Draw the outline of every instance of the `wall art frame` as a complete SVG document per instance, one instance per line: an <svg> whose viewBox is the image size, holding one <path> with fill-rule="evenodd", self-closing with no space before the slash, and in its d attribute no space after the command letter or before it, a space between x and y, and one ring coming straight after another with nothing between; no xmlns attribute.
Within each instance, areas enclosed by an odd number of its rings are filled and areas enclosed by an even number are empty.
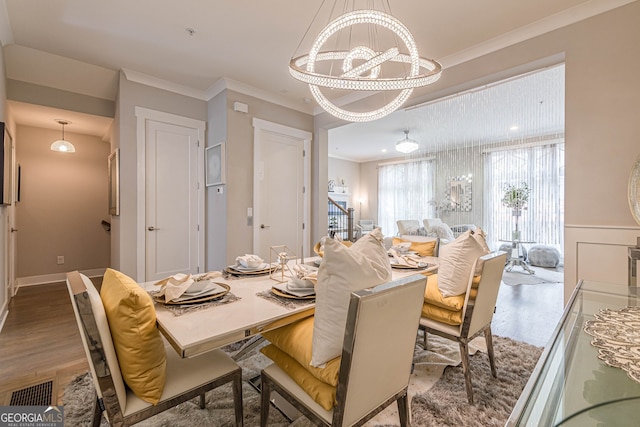
<svg viewBox="0 0 640 427"><path fill-rule="evenodd" d="M205 164L206 186L224 185L225 183L226 174L225 143L221 142L206 148L205 159Z"/></svg>

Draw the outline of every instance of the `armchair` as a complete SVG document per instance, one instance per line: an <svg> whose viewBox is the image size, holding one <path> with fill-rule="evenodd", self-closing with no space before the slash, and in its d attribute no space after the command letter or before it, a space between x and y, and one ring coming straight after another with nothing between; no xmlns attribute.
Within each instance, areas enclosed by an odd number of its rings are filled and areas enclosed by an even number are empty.
<svg viewBox="0 0 640 427"><path fill-rule="evenodd" d="M398 229L398 235L418 235L421 229L420 221L416 220L397 220L396 222Z"/></svg>
<svg viewBox="0 0 640 427"><path fill-rule="evenodd" d="M366 219L362 220L363 219L359 220L358 219L356 226L355 225L356 231L356 238L360 238L366 234L371 232L374 230L375 226L374 221L370 219Z"/></svg>
<svg viewBox="0 0 640 427"><path fill-rule="evenodd" d="M506 253L499 251L482 256L478 259L472 268L465 294L453 297L442 297L437 287L437 275L429 276L423 307L423 313L419 323L419 328L424 330L424 348L427 348L427 334L432 333L450 339L458 341L460 350L467 394L469 403L473 403L473 392L469 367L468 342L483 332L485 337L492 374L497 378L492 341L491 324L506 259ZM481 275L474 277L475 264L482 262ZM457 311L453 308L462 306Z"/></svg>

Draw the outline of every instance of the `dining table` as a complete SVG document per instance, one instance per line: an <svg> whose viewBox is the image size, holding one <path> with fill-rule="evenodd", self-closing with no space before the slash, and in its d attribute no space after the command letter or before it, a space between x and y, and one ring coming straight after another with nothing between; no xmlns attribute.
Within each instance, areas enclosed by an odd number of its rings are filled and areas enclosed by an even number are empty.
<svg viewBox="0 0 640 427"><path fill-rule="evenodd" d="M167 305L159 302L155 303L157 325L160 331L177 353L184 358L191 357L253 337L258 338L264 332L278 328L313 315L315 307L315 299L294 299L274 298L271 294L272 288L288 278L277 271L271 274L235 276L225 274L212 280L226 287L229 291L220 303L212 304ZM429 266L418 268L392 268L392 280L415 274L431 274L437 270L437 257L426 257L425 261ZM157 282L141 282L141 286L153 295L158 289ZM313 267L319 265L319 258L306 258L305 266ZM289 260L289 266L299 263L299 260ZM229 302L225 304L224 298L228 298Z"/></svg>

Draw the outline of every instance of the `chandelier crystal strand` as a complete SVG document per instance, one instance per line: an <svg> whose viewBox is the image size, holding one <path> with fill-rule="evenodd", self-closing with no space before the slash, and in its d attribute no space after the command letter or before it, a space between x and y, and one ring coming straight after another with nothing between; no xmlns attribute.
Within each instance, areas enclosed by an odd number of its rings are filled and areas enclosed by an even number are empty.
<svg viewBox="0 0 640 427"><path fill-rule="evenodd" d="M322 29L314 41L308 53L292 58L289 65L290 73L293 77L309 85L312 94L321 107L332 115L347 121L370 121L383 117L399 108L410 96L414 88L430 84L438 80L441 74L441 66L436 61L420 57L414 39L405 25L389 14L382 11L365 9L347 12L332 21ZM399 91L400 93L385 105L367 112L354 112L343 109L333 104L321 91L319 87L339 90L377 92ZM360 44L347 50L337 49L326 51L321 50L334 34L340 35L343 30L368 23L370 39L378 35L377 28L382 27L393 33L396 46L383 48L375 41L369 40L371 47ZM380 78L382 67L390 63L409 64L409 73L403 76ZM316 70L316 63L331 61L329 69L333 71L333 62L342 61L342 75L322 74ZM408 53L401 53L398 45L397 38L403 41ZM365 61L353 68L354 60Z"/></svg>

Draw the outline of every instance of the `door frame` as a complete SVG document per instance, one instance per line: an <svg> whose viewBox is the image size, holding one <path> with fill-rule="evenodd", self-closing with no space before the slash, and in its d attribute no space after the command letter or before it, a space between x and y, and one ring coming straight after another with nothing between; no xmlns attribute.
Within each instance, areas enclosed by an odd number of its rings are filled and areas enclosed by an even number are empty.
<svg viewBox="0 0 640 427"><path fill-rule="evenodd" d="M303 222L304 226L303 233L303 250L310 250L310 198L311 158L310 146L312 139L312 133L308 131L303 130L256 118L253 118L252 123L254 130L254 153L253 202L254 215L253 230L253 248L255 251L258 246L258 241L256 227L259 210L258 201L255 189L258 188L259 176L255 172L255 161L259 142L260 144L260 133L264 131L283 135L302 140L304 153L303 160L303 184L304 188L303 197ZM305 254L298 254L302 258Z"/></svg>
<svg viewBox="0 0 640 427"><path fill-rule="evenodd" d="M205 226L204 157L205 137L206 122L204 121L136 106L135 113L137 120L137 138L137 209L136 220L137 262L137 277L139 281L146 280L146 124L147 120L161 122L196 129L198 134L197 163L198 167L197 174L198 187L197 206L199 228L198 235L198 264L203 272L205 268Z"/></svg>

